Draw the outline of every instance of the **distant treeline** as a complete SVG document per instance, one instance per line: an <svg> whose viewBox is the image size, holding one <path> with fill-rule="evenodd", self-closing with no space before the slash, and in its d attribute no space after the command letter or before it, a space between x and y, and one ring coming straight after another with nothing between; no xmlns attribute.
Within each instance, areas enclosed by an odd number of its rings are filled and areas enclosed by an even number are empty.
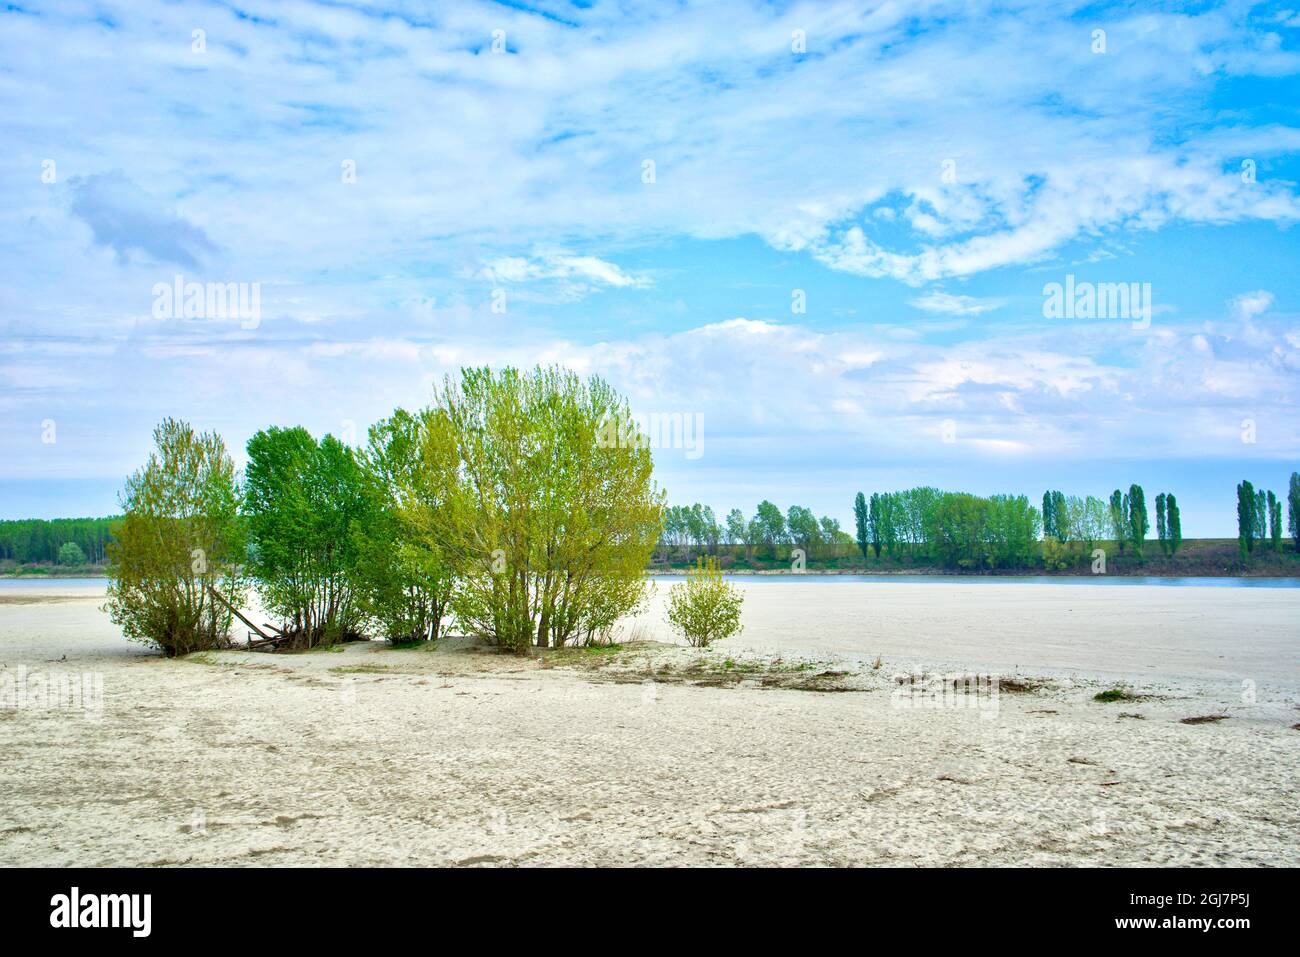
<svg viewBox="0 0 1300 957"><path fill-rule="evenodd" d="M72 564L101 563L106 560L106 549L111 537L112 526L120 519L116 517L98 518L0 520L0 560L20 564ZM69 544L80 550L80 561L74 549L63 548Z"/></svg>

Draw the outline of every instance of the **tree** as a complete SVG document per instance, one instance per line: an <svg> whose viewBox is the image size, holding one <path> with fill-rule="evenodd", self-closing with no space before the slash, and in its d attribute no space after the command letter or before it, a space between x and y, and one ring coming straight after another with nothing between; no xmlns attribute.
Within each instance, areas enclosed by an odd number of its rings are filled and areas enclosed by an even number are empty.
<svg viewBox="0 0 1300 957"><path fill-rule="evenodd" d="M1157 531L1159 546L1163 554L1168 555L1168 535L1166 515L1166 493L1159 493L1155 499Z"/></svg>
<svg viewBox="0 0 1300 957"><path fill-rule="evenodd" d="M359 637L361 617L355 586L359 542L353 534L354 524L372 519L362 470L352 449L328 434L318 442L305 429L272 427L255 434L247 443L248 463L245 472L244 509L251 542L249 565L263 608L282 619L298 641L308 647Z"/></svg>
<svg viewBox="0 0 1300 957"><path fill-rule="evenodd" d="M443 500L431 507L410 494L403 512L425 541L447 555L461 575L452 608L463 626L523 655L534 642L540 647L600 639L643 602L648 584L645 567L664 524L664 496L653 480L649 443L639 431L625 399L597 376L584 380L564 369L539 367L528 373L516 369L462 368L458 384L447 378L424 415L416 466L426 484L447 489Z"/></svg>
<svg viewBox="0 0 1300 957"><path fill-rule="evenodd" d="M1256 490L1255 503L1254 537L1262 543L1268 536L1268 508L1267 495L1264 489Z"/></svg>
<svg viewBox="0 0 1300 957"><path fill-rule="evenodd" d="M232 461L220 437L214 433L196 434L187 423L167 418L154 429L155 448L144 467L128 478L120 498L123 516L108 547L108 599L105 608L127 638L155 646L169 657L226 645L232 616L226 604L239 607L247 589L238 567L245 546L238 514L239 493ZM214 600L209 589L215 589L223 601Z"/></svg>
<svg viewBox="0 0 1300 957"><path fill-rule="evenodd" d="M1109 504L1109 516L1112 536L1115 541L1120 552L1123 553L1125 541L1128 535L1129 518L1128 514L1127 499L1120 490L1116 489L1112 493Z"/></svg>
<svg viewBox="0 0 1300 957"><path fill-rule="evenodd" d="M426 476L418 469L418 454L423 418L398 408L391 417L371 426L368 445L360 457L365 494L368 500L363 519L353 522L352 533L357 555L350 577L361 615L393 644L438 639L454 593L455 571L449 558L437 544L422 537L403 512L403 507L440 508L448 490L439 483L425 483Z"/></svg>
<svg viewBox="0 0 1300 957"><path fill-rule="evenodd" d="M1056 524L1054 510L1053 492L1049 490L1044 492L1042 503L1042 521L1043 535L1044 539L1056 536Z"/></svg>
<svg viewBox="0 0 1300 957"><path fill-rule="evenodd" d="M695 568L687 570L687 581L672 586L669 593L667 618L672 627L694 647L707 647L714 642L741 633L742 627L740 614L744 596L737 587L723 579L717 559L699 559Z"/></svg>
<svg viewBox="0 0 1300 957"><path fill-rule="evenodd" d="M1252 484L1246 479L1237 485L1238 504L1237 511L1239 531L1238 538L1240 556L1244 561L1253 550L1255 534L1255 494Z"/></svg>
<svg viewBox="0 0 1300 957"><path fill-rule="evenodd" d="M1288 502L1288 529L1292 536L1295 550L1300 553L1300 472L1293 472L1289 479Z"/></svg>
<svg viewBox="0 0 1300 957"><path fill-rule="evenodd" d="M1269 534L1272 548L1275 552L1281 552L1281 505L1274 492L1269 489L1266 503L1268 515Z"/></svg>
<svg viewBox="0 0 1300 957"><path fill-rule="evenodd" d="M876 560L880 558L882 546L881 525L881 512L880 497L878 493L873 493L870 499L868 514L868 522L871 544Z"/></svg>
<svg viewBox="0 0 1300 957"><path fill-rule="evenodd" d="M803 548L807 552L811 547L819 542L821 535L820 527L815 515L810 509L792 504L788 510L786 520L789 535L792 543Z"/></svg>
<svg viewBox="0 0 1300 957"><path fill-rule="evenodd" d="M740 509L734 508L728 512L726 519L726 531L728 543L734 545L747 544L747 524L743 514Z"/></svg>
<svg viewBox="0 0 1300 957"><path fill-rule="evenodd" d="M757 544L768 545L774 558L776 545L784 543L786 539L786 524L785 517L777 506L770 501L764 500L758 504L751 526L756 536Z"/></svg>
<svg viewBox="0 0 1300 957"><path fill-rule="evenodd" d="M1132 484L1126 500L1130 527L1130 537L1133 547L1134 554L1140 563L1143 559L1144 544L1146 536L1150 529L1143 489L1138 485Z"/></svg>
<svg viewBox="0 0 1300 957"><path fill-rule="evenodd" d="M868 550L870 546L869 529L869 513L865 495L861 491L856 494L854 505L855 527L856 542L864 560L868 557Z"/></svg>
<svg viewBox="0 0 1300 957"><path fill-rule="evenodd" d="M62 565L71 566L78 566L86 564L86 555L80 546L74 542L65 542L60 547L58 553L58 563Z"/></svg>
<svg viewBox="0 0 1300 957"><path fill-rule="evenodd" d="M1179 509L1174 495L1170 493L1166 497L1167 525L1169 540L1169 553L1171 557L1177 553L1181 545L1182 538L1181 533L1181 523Z"/></svg>

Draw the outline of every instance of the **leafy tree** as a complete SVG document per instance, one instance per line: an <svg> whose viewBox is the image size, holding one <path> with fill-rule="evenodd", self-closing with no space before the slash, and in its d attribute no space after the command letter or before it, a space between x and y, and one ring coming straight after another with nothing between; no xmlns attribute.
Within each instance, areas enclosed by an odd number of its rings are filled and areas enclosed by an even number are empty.
<svg viewBox="0 0 1300 957"><path fill-rule="evenodd" d="M71 566L78 566L86 564L87 559L85 554L81 547L75 542L66 542L59 547L58 556L58 563L62 565Z"/></svg>
<svg viewBox="0 0 1300 957"><path fill-rule="evenodd" d="M357 637L362 617L355 588L360 543L353 533L355 523L372 521L373 497L367 496L364 475L353 450L329 434L317 442L304 428L271 428L257 433L249 440L243 504L252 545L248 564L264 609L282 619L306 647Z"/></svg>
<svg viewBox="0 0 1300 957"><path fill-rule="evenodd" d="M1267 493L1266 505L1268 514L1269 533L1273 551L1281 552L1281 505L1274 492L1270 489Z"/></svg>
<svg viewBox="0 0 1300 957"><path fill-rule="evenodd" d="M226 645L232 616L226 605L212 597L212 588L231 606L241 605L247 588L237 566L244 549L234 465L220 437L214 433L196 434L187 423L167 418L153 431L155 448L144 467L128 478L120 499L123 517L108 548L109 568L106 610L128 639L154 645L169 657Z"/></svg>
<svg viewBox="0 0 1300 957"><path fill-rule="evenodd" d="M695 568L687 571L687 581L672 586L669 593L667 618L672 627L694 647L703 647L741 632L741 610L744 596L736 586L724 580L717 559L700 559Z"/></svg>
<svg viewBox="0 0 1300 957"><path fill-rule="evenodd" d="M1109 504L1109 515L1112 537L1116 542L1117 547L1122 554L1125 542L1129 532L1129 522L1127 497L1117 488L1112 493Z"/></svg>
<svg viewBox="0 0 1300 957"><path fill-rule="evenodd" d="M1293 472L1289 479L1288 502L1288 530L1292 536L1295 550L1300 553L1300 472Z"/></svg>
<svg viewBox="0 0 1300 957"><path fill-rule="evenodd" d="M807 551L820 541L820 526L814 514L810 509L793 504L788 510L786 520L789 535L792 543L803 548Z"/></svg>
<svg viewBox="0 0 1300 957"><path fill-rule="evenodd" d="M514 369L462 369L458 385L448 377L423 416L417 467L428 486L446 488L445 500L432 507L409 495L403 512L425 542L445 553L461 575L452 608L462 625L522 655L535 643L543 647L606 637L619 620L642 605L647 588L646 565L664 523L664 496L653 481L651 453L623 397L597 376L584 381L572 372L554 367L524 372Z"/></svg>
<svg viewBox="0 0 1300 957"><path fill-rule="evenodd" d="M1042 503L1042 523L1044 539L1055 536L1056 532L1055 518L1053 508L1054 504L1052 490L1044 491Z"/></svg>
<svg viewBox="0 0 1300 957"><path fill-rule="evenodd" d="M1267 495L1264 489L1256 490L1255 503L1254 536L1258 540L1262 542L1268 537L1268 508Z"/></svg>
<svg viewBox="0 0 1300 957"><path fill-rule="evenodd" d="M1144 545L1146 536L1150 528L1143 490L1140 485L1132 484L1127 498L1131 539L1135 556L1139 561L1143 560Z"/></svg>
<svg viewBox="0 0 1300 957"><path fill-rule="evenodd" d="M881 524L882 525L880 495L874 492L870 498L868 514L868 522L871 545L877 560L880 558L882 547Z"/></svg>
<svg viewBox="0 0 1300 957"><path fill-rule="evenodd" d="M1253 550L1256 524L1255 497L1253 486L1247 479L1237 485L1238 502L1237 509L1239 532L1238 536L1239 550L1242 560L1246 559Z"/></svg>
<svg viewBox="0 0 1300 957"><path fill-rule="evenodd" d="M1157 527L1157 535L1160 549L1167 557L1169 553L1168 544L1168 533L1166 515L1166 493L1159 493L1155 499Z"/></svg>
<svg viewBox="0 0 1300 957"><path fill-rule="evenodd" d="M855 529L856 542L864 560L868 557L868 550L870 546L869 527L869 513L865 495L860 491L856 495L854 503Z"/></svg>
<svg viewBox="0 0 1300 957"><path fill-rule="evenodd" d="M751 526L756 537L756 543L770 547L773 556L775 553L775 546L786 541L786 524L785 517L777 506L769 501L765 500L759 503Z"/></svg>
<svg viewBox="0 0 1300 957"><path fill-rule="evenodd" d="M1169 553L1171 557L1176 554L1180 547L1182 539L1180 514L1175 496L1171 493L1166 497L1167 525L1169 540Z"/></svg>
<svg viewBox="0 0 1300 957"><path fill-rule="evenodd" d="M743 514L740 509L734 508L727 514L726 524L727 543L735 545L747 544L747 531L748 527Z"/></svg>
<svg viewBox="0 0 1300 957"><path fill-rule="evenodd" d="M357 558L350 576L361 614L380 634L395 643L437 639L448 616L456 575L449 557L436 544L422 537L402 512L403 508L438 509L445 499L448 490L439 483L430 484L418 466L423 418L398 408L391 417L370 427L368 447L359 457L367 501L362 520L353 522L352 532Z"/></svg>

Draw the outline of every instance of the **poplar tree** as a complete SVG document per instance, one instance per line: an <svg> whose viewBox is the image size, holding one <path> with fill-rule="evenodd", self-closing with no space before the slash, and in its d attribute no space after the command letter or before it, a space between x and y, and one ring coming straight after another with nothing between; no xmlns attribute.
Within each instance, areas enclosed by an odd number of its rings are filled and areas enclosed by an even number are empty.
<svg viewBox="0 0 1300 957"><path fill-rule="evenodd" d="M1167 524L1169 539L1169 548L1171 557L1176 554L1181 544L1181 526L1179 509L1174 495L1169 493L1166 500L1167 516Z"/></svg>
<svg viewBox="0 0 1300 957"><path fill-rule="evenodd" d="M1134 552L1140 562L1143 558L1144 541L1150 528L1146 509L1143 489L1138 485L1132 484L1127 497L1131 536Z"/></svg>
<svg viewBox="0 0 1300 957"><path fill-rule="evenodd" d="M1155 499L1157 532L1160 549L1164 555L1169 556L1166 511L1166 493L1159 493Z"/></svg>
<svg viewBox="0 0 1300 957"><path fill-rule="evenodd" d="M1300 472L1294 472L1290 475L1288 497L1288 529L1293 538L1295 550L1300 553Z"/></svg>
<svg viewBox="0 0 1300 957"><path fill-rule="evenodd" d="M1239 552L1244 561L1253 550L1253 546L1255 522L1255 494L1252 484L1247 480L1243 480L1237 487L1238 502L1237 507Z"/></svg>
<svg viewBox="0 0 1300 957"><path fill-rule="evenodd" d="M869 540L869 514L866 499L862 492L858 492L855 499L854 506L856 541L864 559L868 558Z"/></svg>

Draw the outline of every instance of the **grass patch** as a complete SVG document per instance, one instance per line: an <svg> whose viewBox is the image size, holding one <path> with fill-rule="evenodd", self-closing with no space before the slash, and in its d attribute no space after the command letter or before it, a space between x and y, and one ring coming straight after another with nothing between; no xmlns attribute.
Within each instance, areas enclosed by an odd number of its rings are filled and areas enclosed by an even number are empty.
<svg viewBox="0 0 1300 957"><path fill-rule="evenodd" d="M1227 718L1228 714L1213 714L1207 715L1195 716L1181 719L1179 723L1190 725L1195 725L1212 723L1216 723Z"/></svg>
<svg viewBox="0 0 1300 957"><path fill-rule="evenodd" d="M1112 688L1098 693L1094 695L1093 700L1102 703L1109 703L1141 700L1144 696L1134 693L1128 689L1124 688Z"/></svg>

